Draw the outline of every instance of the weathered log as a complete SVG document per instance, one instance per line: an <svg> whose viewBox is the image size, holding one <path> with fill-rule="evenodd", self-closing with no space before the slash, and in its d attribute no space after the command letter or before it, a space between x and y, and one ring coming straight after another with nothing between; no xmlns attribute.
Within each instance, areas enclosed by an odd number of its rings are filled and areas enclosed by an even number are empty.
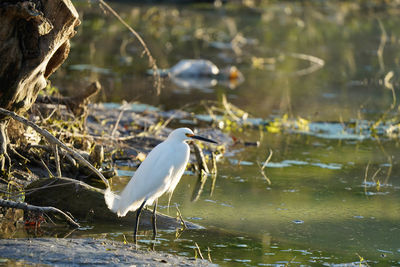
<svg viewBox="0 0 400 267"><path fill-rule="evenodd" d="M0 19L1 23L0 32L0 107L19 113L28 110L35 101L40 90L44 89L47 84L46 80L64 61L67 57L70 49L69 39L75 35L75 27L80 24L77 11L69 0L16 0L12 1L0 1ZM6 130L8 117L0 113L0 171L5 171L7 160L9 168L11 164L7 151L9 141Z"/></svg>
<svg viewBox="0 0 400 267"><path fill-rule="evenodd" d="M46 206L52 206L67 212L71 212L78 221L99 222L108 222L117 225L122 225L131 227L135 224L136 212L130 212L124 217L119 217L114 213L109 210L105 203L104 196L104 190L93 187L83 182L68 178L62 178L54 179L50 178L46 179L41 179L29 185L26 189L26 202L33 205ZM174 218L157 212L157 228L162 229L174 229L182 227L182 222ZM144 209L141 214L140 225L140 229L151 229L151 222L152 210ZM189 229L198 229L202 227L189 222L185 222Z"/></svg>
<svg viewBox="0 0 400 267"><path fill-rule="evenodd" d="M75 27L80 24L77 11L69 0L17 0L15 1L2 1L0 4L0 20L2 25L0 29L0 82L1 86L0 91L0 107L17 112L22 112L28 110L34 102L40 90L46 87L47 83L46 80L64 61L68 55L70 47L69 39L75 34ZM5 117L1 115L0 120Z"/></svg>

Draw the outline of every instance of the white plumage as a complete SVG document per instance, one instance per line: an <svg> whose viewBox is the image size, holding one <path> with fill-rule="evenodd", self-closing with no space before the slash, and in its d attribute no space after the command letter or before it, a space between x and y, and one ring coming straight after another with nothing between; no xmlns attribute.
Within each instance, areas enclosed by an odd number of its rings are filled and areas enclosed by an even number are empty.
<svg viewBox="0 0 400 267"><path fill-rule="evenodd" d="M193 134L192 130L188 128L180 128L171 132L167 139L155 147L141 164L127 185L119 196L115 194L108 188L105 192L105 200L108 207L119 216L125 216L128 211L135 211L139 209L137 217L137 222L141 211L144 206L153 204L158 198L166 192L172 193L181 178L183 174L189 159L190 150L189 145L185 142L191 139L196 139L216 143L216 142Z"/></svg>
<svg viewBox="0 0 400 267"><path fill-rule="evenodd" d="M122 192L120 196L117 196L108 189L105 196L106 202L109 208L119 216L125 216L128 211L134 211L138 209L145 199L147 205L151 205L155 200L166 192L172 192L178 183L186 167L189 157L190 148L181 138L173 138L178 132L174 132L174 135L171 134L168 139L158 145L152 150L141 164L127 185ZM189 138L183 135L187 140Z"/></svg>

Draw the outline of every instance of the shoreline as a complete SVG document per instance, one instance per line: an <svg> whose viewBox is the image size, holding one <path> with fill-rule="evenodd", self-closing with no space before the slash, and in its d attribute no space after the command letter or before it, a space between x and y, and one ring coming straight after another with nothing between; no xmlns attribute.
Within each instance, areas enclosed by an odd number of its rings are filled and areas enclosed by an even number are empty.
<svg viewBox="0 0 400 267"><path fill-rule="evenodd" d="M55 266L82 266L86 265L97 266L155 266L161 264L164 266L219 266L206 260L185 257L162 252L141 250L140 247L136 248L135 245L104 239L82 238L75 239L63 238L20 238L15 239L0 239L0 247L1 255L0 260L4 265L21 263L26 264L35 264Z"/></svg>

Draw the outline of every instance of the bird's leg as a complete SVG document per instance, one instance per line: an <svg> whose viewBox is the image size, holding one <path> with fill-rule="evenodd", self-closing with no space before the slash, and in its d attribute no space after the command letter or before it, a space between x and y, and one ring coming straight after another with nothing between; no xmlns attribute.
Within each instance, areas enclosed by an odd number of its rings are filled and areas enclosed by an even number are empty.
<svg viewBox="0 0 400 267"><path fill-rule="evenodd" d="M140 214L146 202L146 199L141 205L137 211L135 224L134 233L134 242L136 245L137 241L137 233L139 224L139 220Z"/></svg>
<svg viewBox="0 0 400 267"><path fill-rule="evenodd" d="M155 202L153 210L152 220L153 232L153 239L155 239L157 234L156 223L156 211L158 200L157 198L155 201Z"/></svg>

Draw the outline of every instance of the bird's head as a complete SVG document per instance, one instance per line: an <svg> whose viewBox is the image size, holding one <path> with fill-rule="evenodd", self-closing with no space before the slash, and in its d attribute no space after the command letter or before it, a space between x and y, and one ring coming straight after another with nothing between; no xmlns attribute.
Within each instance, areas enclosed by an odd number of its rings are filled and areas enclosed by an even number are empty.
<svg viewBox="0 0 400 267"><path fill-rule="evenodd" d="M179 128L177 129L176 129L169 134L168 139L173 140L180 141L185 142L183 141L188 141L194 139L217 144L218 143L210 139L196 135L195 135L191 129L187 128Z"/></svg>

